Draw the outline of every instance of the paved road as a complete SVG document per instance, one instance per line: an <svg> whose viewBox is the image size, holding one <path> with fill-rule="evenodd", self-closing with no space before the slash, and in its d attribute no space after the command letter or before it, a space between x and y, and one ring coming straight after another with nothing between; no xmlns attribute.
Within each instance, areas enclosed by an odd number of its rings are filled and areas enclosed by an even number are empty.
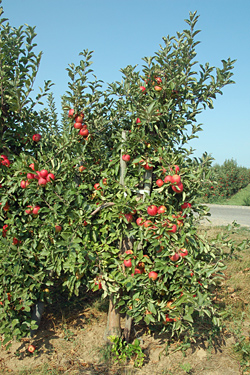
<svg viewBox="0 0 250 375"><path fill-rule="evenodd" d="M242 226L246 227L250 227L250 207L246 206L240 206L220 205L206 204L210 209L211 217L210 215L209 219L211 222L211 224L205 219L202 220L202 224L213 225L226 225L230 224L234 221Z"/></svg>

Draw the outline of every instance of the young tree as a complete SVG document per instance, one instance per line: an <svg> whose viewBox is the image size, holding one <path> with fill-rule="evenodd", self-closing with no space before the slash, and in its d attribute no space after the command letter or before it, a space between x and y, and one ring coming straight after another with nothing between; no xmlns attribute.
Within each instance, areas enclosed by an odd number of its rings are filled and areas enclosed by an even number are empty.
<svg viewBox="0 0 250 375"><path fill-rule="evenodd" d="M225 85L231 83L233 61L224 59L222 69L214 69L207 64L196 71L195 52L198 15L190 13L189 28L175 38L163 38L164 44L154 57L144 58L142 73L130 65L122 70L124 80L110 84L107 91L102 91L101 82L94 77L92 82L89 78L92 52L82 51L79 67L71 63L67 69L70 82L62 103L64 111L62 125L58 125L53 99L49 94L49 107L38 114L34 112L34 102L23 94L24 86L19 85L23 104L21 110L12 108L13 115L4 115L4 126L8 120L4 146L11 157L3 156L1 182L1 220L3 227L0 254L0 293L1 297L0 316L1 320L0 331L5 337L4 344L13 336L20 337L35 327L29 312L38 300L43 301L49 296L49 287L59 285L78 295L80 286L84 284L93 290L102 289L104 297L110 297L110 306L106 336L121 334L120 315L127 314L125 337L129 341L131 318L136 323L143 320L148 324L158 325L161 329L181 332L193 324L193 315L213 317L214 323L218 323L216 312L211 300L210 286L215 284L218 272L223 269L220 250L215 245L211 245L197 233L197 218L206 214L206 209L197 203L197 198L202 195L203 163L195 163L186 145L202 127L196 123L196 116L207 106L212 109L213 100ZM37 67L40 59L30 55L19 45L20 52L13 56L10 66L19 66L20 62L32 60ZM16 128L19 121L24 137L39 132L43 135L19 144L9 129ZM13 83L17 81L18 73L22 70L24 84L26 75L33 83L35 67L32 78L28 70L20 67L11 71ZM2 73L2 93L10 90ZM10 30L6 25L5 30L7 41ZM24 33L33 33L29 27ZM18 57L20 53L25 54L24 59Z"/></svg>

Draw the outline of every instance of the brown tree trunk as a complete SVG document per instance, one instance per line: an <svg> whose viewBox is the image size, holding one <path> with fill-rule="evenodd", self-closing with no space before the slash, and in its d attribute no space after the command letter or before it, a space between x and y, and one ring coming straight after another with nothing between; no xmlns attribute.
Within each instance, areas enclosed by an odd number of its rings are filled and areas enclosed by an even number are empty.
<svg viewBox="0 0 250 375"><path fill-rule="evenodd" d="M120 316L118 309L116 309L114 301L114 297L113 293L110 297L109 304L109 310L108 314L107 325L104 337L105 341L109 341L109 336L116 336L120 337L121 335Z"/></svg>

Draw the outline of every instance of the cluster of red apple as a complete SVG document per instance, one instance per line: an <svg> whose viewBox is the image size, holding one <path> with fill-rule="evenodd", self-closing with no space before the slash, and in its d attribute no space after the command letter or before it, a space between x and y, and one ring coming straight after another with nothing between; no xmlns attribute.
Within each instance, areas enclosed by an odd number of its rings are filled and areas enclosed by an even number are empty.
<svg viewBox="0 0 250 375"><path fill-rule="evenodd" d="M0 158L4 159L1 161L1 164L7 167L11 166L10 165L10 162L8 158L6 158L8 157L4 155L0 155Z"/></svg>
<svg viewBox="0 0 250 375"><path fill-rule="evenodd" d="M25 189L26 188L27 188L30 182L29 180L36 179L38 180L38 185L43 187L49 182L52 180L55 180L55 176L53 173L49 172L45 169L43 169L40 171L35 171L35 167L34 163L33 163L28 166L36 173L27 173L27 180L22 180L20 184L21 188Z"/></svg>
<svg viewBox="0 0 250 375"><path fill-rule="evenodd" d="M79 134L85 138L87 139L88 135L89 135L89 131L86 124L83 125L84 115L83 113L78 114L74 114L74 109L70 109L68 113L68 117L70 118L74 118L74 128L79 130Z"/></svg>
<svg viewBox="0 0 250 375"><path fill-rule="evenodd" d="M153 168L154 167L147 162L149 161L146 161L142 159L142 160L139 161L139 164L146 170L152 170ZM131 156L128 154L123 154L122 156L122 160L127 161L125 162L129 162L131 160ZM137 120L139 120L138 118ZM137 165L136 163L135 165Z"/></svg>
<svg viewBox="0 0 250 375"><path fill-rule="evenodd" d="M174 165L175 170L175 174L173 175L166 175L164 179L164 181L161 179L157 179L156 184L158 187L162 187L164 183L170 183L171 185L172 190L177 193L181 193L183 190L183 184L182 184L180 175L178 174L180 170L179 166L178 165ZM166 169L164 167L163 169L163 173L166 173ZM172 167L171 170L172 172Z"/></svg>
<svg viewBox="0 0 250 375"><path fill-rule="evenodd" d="M162 79L159 77L154 77L154 80L153 78L151 83L154 87L154 90L157 91L161 91L162 89L162 87L160 86L162 82ZM146 87L144 86L140 86L140 90L144 93L146 92ZM144 81L146 82L144 83L149 84L149 80L148 79Z"/></svg>
<svg viewBox="0 0 250 375"><path fill-rule="evenodd" d="M35 206L28 205L27 207L29 207L25 210L26 214L30 214L37 215L40 209L40 206L37 205Z"/></svg>

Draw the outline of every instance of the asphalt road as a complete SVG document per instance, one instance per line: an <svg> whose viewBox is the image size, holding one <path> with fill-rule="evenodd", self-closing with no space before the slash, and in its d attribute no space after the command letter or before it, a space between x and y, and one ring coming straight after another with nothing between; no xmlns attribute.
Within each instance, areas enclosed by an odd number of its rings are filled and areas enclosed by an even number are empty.
<svg viewBox="0 0 250 375"><path fill-rule="evenodd" d="M246 206L236 206L222 205L206 204L210 209L211 216L207 218L211 221L211 223L206 219L202 219L201 223L207 225L226 225L230 224L234 221L244 227L250 227L250 207Z"/></svg>

